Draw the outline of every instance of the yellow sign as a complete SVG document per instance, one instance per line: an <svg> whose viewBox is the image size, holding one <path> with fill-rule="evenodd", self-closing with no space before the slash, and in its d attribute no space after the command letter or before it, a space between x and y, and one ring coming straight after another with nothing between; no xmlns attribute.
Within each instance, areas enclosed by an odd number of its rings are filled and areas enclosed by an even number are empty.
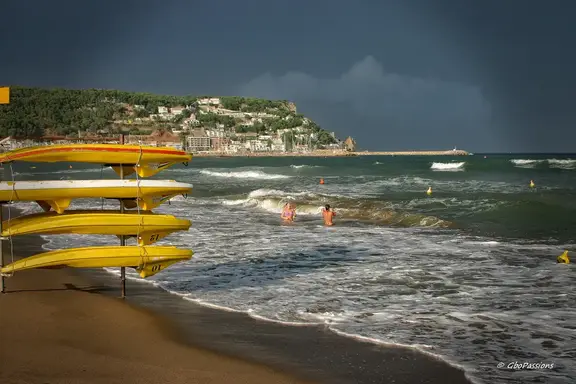
<svg viewBox="0 0 576 384"><path fill-rule="evenodd" d="M0 104L9 104L10 100L10 88L8 87L0 87Z"/></svg>

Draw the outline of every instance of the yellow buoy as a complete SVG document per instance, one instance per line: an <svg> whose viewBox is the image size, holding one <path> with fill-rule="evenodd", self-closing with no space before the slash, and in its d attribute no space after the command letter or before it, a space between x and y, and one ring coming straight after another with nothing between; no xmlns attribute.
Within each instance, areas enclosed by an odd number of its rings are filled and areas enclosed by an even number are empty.
<svg viewBox="0 0 576 384"><path fill-rule="evenodd" d="M430 186L427 191L426 190L427 195L431 195L432 193L432 189Z"/></svg>
<svg viewBox="0 0 576 384"><path fill-rule="evenodd" d="M568 255L568 251L566 249L561 255L557 257L557 263L561 263L568 264L570 263L570 259Z"/></svg>
<svg viewBox="0 0 576 384"><path fill-rule="evenodd" d="M534 184L533 180L530 180L530 185L529 183L530 188L534 188L535 186L535 182Z"/></svg>

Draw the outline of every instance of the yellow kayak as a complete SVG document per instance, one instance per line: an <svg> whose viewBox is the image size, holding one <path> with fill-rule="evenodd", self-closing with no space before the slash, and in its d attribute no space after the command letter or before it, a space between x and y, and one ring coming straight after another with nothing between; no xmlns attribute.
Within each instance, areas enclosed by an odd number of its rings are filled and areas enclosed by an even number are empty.
<svg viewBox="0 0 576 384"><path fill-rule="evenodd" d="M36 162L73 162L92 163L110 165L120 175L122 171L124 176L128 176L136 171L140 177L150 177L167 168L178 163L186 164L191 160L192 155L174 148L116 144L71 144L65 145L36 146L18 149L0 155L0 163L15 161Z"/></svg>
<svg viewBox="0 0 576 384"><path fill-rule="evenodd" d="M76 248L52 251L25 258L5 266L1 270L2 275L9 275L15 272L35 268L58 267L91 268L116 267L133 267L139 272L140 277L144 278L152 276L173 264L191 259L194 251L186 249L180 249L170 246L143 247L135 246L105 246L103 247L92 247Z"/></svg>
<svg viewBox="0 0 576 384"><path fill-rule="evenodd" d="M65 212L73 199L84 198L96 198L119 199L124 200L126 208L135 208L137 204L142 210L150 210L157 207L174 196L186 194L191 191L193 185L169 180L144 180L125 179L121 180L67 180L33 181L0 182L0 202L21 201L35 201L46 211L53 209L59 213Z"/></svg>
<svg viewBox="0 0 576 384"><path fill-rule="evenodd" d="M191 221L168 215L155 214L149 211L141 211L139 215L137 211L127 211L123 212L110 210L75 210L59 214L53 211L22 216L2 222L2 237L34 234L78 234L109 235L138 237L138 245L149 245L163 238L176 231L187 231L191 225Z"/></svg>

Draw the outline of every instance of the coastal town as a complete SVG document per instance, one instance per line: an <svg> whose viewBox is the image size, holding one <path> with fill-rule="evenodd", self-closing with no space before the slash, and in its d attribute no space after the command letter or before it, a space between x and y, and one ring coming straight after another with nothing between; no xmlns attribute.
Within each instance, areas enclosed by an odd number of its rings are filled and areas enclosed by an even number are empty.
<svg viewBox="0 0 576 384"><path fill-rule="evenodd" d="M435 151L378 152L359 151L355 139L350 136L341 140L337 135L322 128L311 119L299 113L294 103L289 101L227 96L171 96L98 89L78 90L13 87L8 101L0 106L0 151L4 151L38 145L84 143L119 143L174 147L200 156L339 156L374 155L468 155L466 151L456 149Z"/></svg>
<svg viewBox="0 0 576 384"><path fill-rule="evenodd" d="M269 112L246 112L228 109L223 106L219 97L201 98L191 105L170 107L159 106L156 113L126 121L129 126L150 125L151 120L156 123L178 123L178 126L169 130L160 128L147 135L137 134L128 136L128 142L133 143L162 144L181 148L193 153L201 154L206 153L232 154L251 153L301 153L321 149L355 151L355 141L350 137L343 141L339 140L333 131L330 135L331 142L319 141L319 133L310 119L296 114L296 106L292 103L287 103L291 113L284 116ZM141 105L126 105L129 111L142 111L145 107ZM286 128L273 128L284 125Z"/></svg>
<svg viewBox="0 0 576 384"><path fill-rule="evenodd" d="M286 101L274 101L235 97L199 97L189 103L176 104L171 99L169 103L143 104L126 102L105 95L97 106L81 106L85 110L91 110L90 114L96 114L114 104L114 110L105 125L95 129L81 120L75 129L57 130L49 126L43 127L41 136L20 137L16 135L10 135L1 139L0 144L3 150L8 150L31 145L81 143L107 143L118 142L120 135L124 135L124 144L162 145L178 148L197 154L270 154L307 153L319 150L342 152L355 152L357 143L350 137L341 141L334 132L327 132L323 130L310 119L296 112L296 104Z"/></svg>

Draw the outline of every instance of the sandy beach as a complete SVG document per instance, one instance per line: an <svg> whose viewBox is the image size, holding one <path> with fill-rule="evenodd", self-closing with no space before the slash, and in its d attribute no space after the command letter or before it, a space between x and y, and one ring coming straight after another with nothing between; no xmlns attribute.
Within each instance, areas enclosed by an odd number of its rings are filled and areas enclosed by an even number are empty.
<svg viewBox="0 0 576 384"><path fill-rule="evenodd" d="M256 320L242 313L224 311L195 304L148 284L132 280L127 283L128 298L121 301L118 278L102 270L57 269L23 271L7 279L7 293L0 296L0 380L1 384L46 383L252 383L349 383L444 384L469 384L462 371L440 360L409 348L390 346L380 346L337 335L320 326L297 327ZM41 252L42 238L35 236L25 236L12 239L17 255L24 257ZM4 241L5 262L10 262L9 243Z"/></svg>
<svg viewBox="0 0 576 384"><path fill-rule="evenodd" d="M307 383L264 366L246 362L175 341L171 326L162 318L144 310L136 308L116 298L94 293L101 290L86 278L72 273L67 269L23 271L7 279L7 293L0 295L0 384L61 383L136 383L140 384L179 383L185 384L198 383ZM26 236L14 240L14 247L23 257L37 252L42 240L38 237ZM6 261L10 261L9 247L5 241Z"/></svg>

